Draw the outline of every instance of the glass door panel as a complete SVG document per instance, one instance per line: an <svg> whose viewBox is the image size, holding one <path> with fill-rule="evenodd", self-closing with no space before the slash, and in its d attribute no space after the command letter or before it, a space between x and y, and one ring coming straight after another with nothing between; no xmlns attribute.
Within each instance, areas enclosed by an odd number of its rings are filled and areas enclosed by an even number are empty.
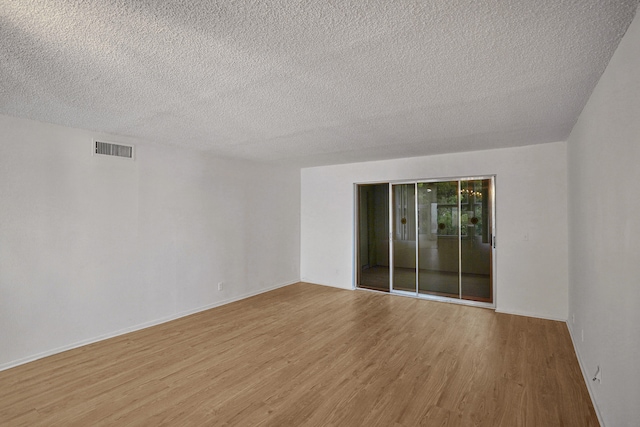
<svg viewBox="0 0 640 427"><path fill-rule="evenodd" d="M415 184L394 184L392 194L393 206L393 289L403 291L416 293L416 223Z"/></svg>
<svg viewBox="0 0 640 427"><path fill-rule="evenodd" d="M441 182L418 183L417 192L418 192L419 214L418 289L419 293L456 298L460 298L459 283L459 196L458 181L445 181Z"/></svg>
<svg viewBox="0 0 640 427"><path fill-rule="evenodd" d="M461 250L461 299L492 303L493 299L491 269L492 271L492 249L491 245L492 219L491 193L492 185L491 179L478 179L474 180L461 180L461 187Z"/></svg>
<svg viewBox="0 0 640 427"><path fill-rule="evenodd" d="M390 291L389 252L389 184L358 185L358 269L357 286L375 290Z"/></svg>

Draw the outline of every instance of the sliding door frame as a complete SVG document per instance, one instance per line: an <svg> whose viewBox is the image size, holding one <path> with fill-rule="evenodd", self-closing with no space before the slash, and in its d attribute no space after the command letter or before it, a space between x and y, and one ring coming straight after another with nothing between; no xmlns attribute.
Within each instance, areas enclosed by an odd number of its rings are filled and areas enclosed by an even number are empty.
<svg viewBox="0 0 640 427"><path fill-rule="evenodd" d="M359 279L359 238L358 234L359 224L359 189L360 185L381 184L388 184L389 198L389 234L388 238L389 246L389 293L396 295L482 307L495 309L497 300L496 277L497 258L496 253L496 175L478 175L476 176L465 176L403 180L361 183L354 184L355 204L354 221L354 266L353 289L363 289L358 287ZM458 232L458 298L433 295L419 292L419 240L420 236L419 221L418 183L435 183L456 180L458 195L457 200L458 222L457 226ZM462 181L490 180L489 194L490 212L489 236L490 252L490 280L492 303L462 299L462 276L461 199L460 194ZM415 292L394 289L394 241L395 223L393 189L395 185L403 184L414 184L414 207L416 248L415 252L416 264Z"/></svg>

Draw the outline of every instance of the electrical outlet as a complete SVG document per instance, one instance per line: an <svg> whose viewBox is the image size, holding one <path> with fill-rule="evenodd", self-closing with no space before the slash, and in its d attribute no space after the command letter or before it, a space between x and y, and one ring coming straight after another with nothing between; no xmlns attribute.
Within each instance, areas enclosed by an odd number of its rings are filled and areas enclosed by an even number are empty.
<svg viewBox="0 0 640 427"><path fill-rule="evenodd" d="M602 382L602 371L599 364L598 366L597 364L597 368L593 378L592 381L600 383Z"/></svg>
<svg viewBox="0 0 640 427"><path fill-rule="evenodd" d="M218 291L222 291L223 289L223 282L218 282Z"/></svg>

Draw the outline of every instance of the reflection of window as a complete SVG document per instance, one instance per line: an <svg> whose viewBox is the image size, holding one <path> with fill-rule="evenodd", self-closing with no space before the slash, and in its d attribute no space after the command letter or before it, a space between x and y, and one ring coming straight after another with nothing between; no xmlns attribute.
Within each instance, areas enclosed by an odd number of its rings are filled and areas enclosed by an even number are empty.
<svg viewBox="0 0 640 427"><path fill-rule="evenodd" d="M403 184L394 186L395 223L395 238L399 240L415 240L415 199L414 186L409 184Z"/></svg>
<svg viewBox="0 0 640 427"><path fill-rule="evenodd" d="M463 196L464 204L461 203L462 210L467 212L461 218L464 230L463 235L471 234L477 236L482 236L483 216L483 199L484 195L483 190L482 180L475 180L473 181L461 181L461 193Z"/></svg>
<svg viewBox="0 0 640 427"><path fill-rule="evenodd" d="M436 184L437 196L437 234L440 236L458 236L458 224L461 225L460 236L478 235L482 235L483 217L482 205L483 191L481 179L473 181L461 181L460 192L460 203L461 211L458 223L458 187L457 182L444 182Z"/></svg>
<svg viewBox="0 0 640 427"><path fill-rule="evenodd" d="M437 214L438 234L440 236L458 236L458 185L457 181L452 181L450 182L442 182L436 183Z"/></svg>
<svg viewBox="0 0 640 427"><path fill-rule="evenodd" d="M437 210L438 236L457 236L458 232L458 210L457 205L438 205Z"/></svg>
<svg viewBox="0 0 640 427"><path fill-rule="evenodd" d="M460 228L460 234L465 237L476 236L483 236L483 242L485 238L486 230L483 230L486 205L486 196L488 189L488 180L469 180L460 182L460 188L457 181L425 183L418 183L418 210L419 234L431 236L458 236L458 228Z"/></svg>

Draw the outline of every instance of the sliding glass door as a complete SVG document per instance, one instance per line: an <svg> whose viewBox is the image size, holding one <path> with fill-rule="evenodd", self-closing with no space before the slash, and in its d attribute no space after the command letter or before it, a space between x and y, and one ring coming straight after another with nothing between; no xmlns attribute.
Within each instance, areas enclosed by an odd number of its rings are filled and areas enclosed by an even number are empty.
<svg viewBox="0 0 640 427"><path fill-rule="evenodd" d="M388 292L390 288L389 253L389 183L358 185L358 229L357 240L358 244L357 275L357 287Z"/></svg>
<svg viewBox="0 0 640 427"><path fill-rule="evenodd" d="M419 181L359 186L359 253L357 286L428 298L462 300L483 305L493 305L494 299L493 277L494 189L494 177L473 177L444 180ZM375 257L371 255L371 241L376 249ZM370 280L374 271L378 274L374 281ZM381 210L384 205L387 209L386 217Z"/></svg>
<svg viewBox="0 0 640 427"><path fill-rule="evenodd" d="M444 181L440 182L418 183L416 185L420 202L419 207L420 222L419 227L420 244L418 250L418 291L423 294L455 298L459 298L459 273L460 269L459 236L459 190L458 181Z"/></svg>
<svg viewBox="0 0 640 427"><path fill-rule="evenodd" d="M461 235L460 239L461 267L461 298L468 300L493 303L492 270L492 233L493 229L492 220L492 179L476 179L461 180L460 200L461 212Z"/></svg>
<svg viewBox="0 0 640 427"><path fill-rule="evenodd" d="M417 226L416 217L416 193L414 184L394 184L392 188L393 211L392 215L393 221L393 267L392 272L393 290L416 293L416 266L417 234L416 230Z"/></svg>

